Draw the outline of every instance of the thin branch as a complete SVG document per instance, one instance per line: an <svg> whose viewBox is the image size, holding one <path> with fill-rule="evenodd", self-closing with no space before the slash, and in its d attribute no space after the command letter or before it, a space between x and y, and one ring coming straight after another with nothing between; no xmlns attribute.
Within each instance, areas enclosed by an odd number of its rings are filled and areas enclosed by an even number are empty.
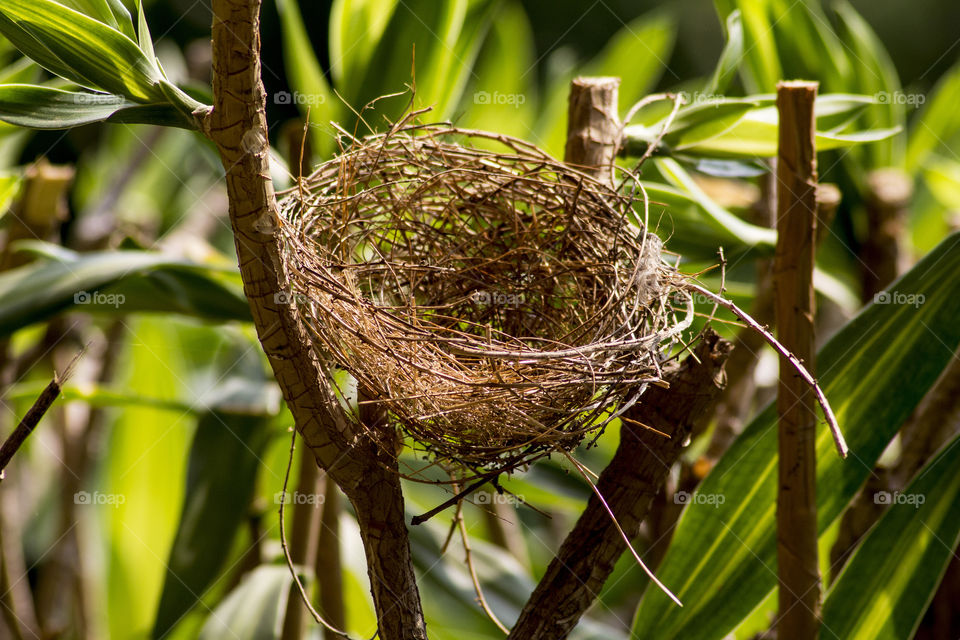
<svg viewBox="0 0 960 640"><path fill-rule="evenodd" d="M825 395L816 380L803 365L799 359L782 345L767 329L759 324L748 314L731 301L724 298L701 286L689 282L684 286L708 298L727 309L754 330L761 334L768 343L782 356L788 359L802 379L812 388L823 411L825 419L829 427L835 443L836 448L842 459L847 457L849 450L834 413Z"/></svg>
<svg viewBox="0 0 960 640"><path fill-rule="evenodd" d="M15 429L0 448L0 482L4 478L5 468L60 394L63 383L70 377L76 364L81 356L86 352L86 345L73 359L61 374L55 374L53 379L42 392Z"/></svg>

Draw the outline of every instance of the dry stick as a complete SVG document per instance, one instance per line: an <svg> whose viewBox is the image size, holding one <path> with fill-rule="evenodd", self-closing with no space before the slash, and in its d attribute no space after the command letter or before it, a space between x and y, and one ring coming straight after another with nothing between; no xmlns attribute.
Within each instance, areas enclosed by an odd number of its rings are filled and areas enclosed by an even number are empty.
<svg viewBox="0 0 960 640"><path fill-rule="evenodd" d="M572 457L569 453L564 451L563 453L568 459L579 471L590 486L592 490L610 517L615 527L634 558L641 568L651 580L655 584L672 600L678 605L682 607L683 605L677 596L657 578L655 574L648 568L632 545L629 538L623 530L606 500L598 489L595 483L590 478L584 466Z"/></svg>
<svg viewBox="0 0 960 640"><path fill-rule="evenodd" d="M779 640L809 640L817 638L821 624L821 583L819 571L816 495L816 404L807 381L799 379L790 368L798 358L814 368L815 349L814 332L815 298L813 279L817 230L816 203L817 169L816 165L814 104L817 92L817 82L781 82L777 88L777 104L779 115L779 135L777 173L777 246L774 261L775 315L778 335L786 348L796 355L781 354L777 405L779 417L778 435L777 554L778 559L779 609L776 625Z"/></svg>
<svg viewBox="0 0 960 640"><path fill-rule="evenodd" d="M282 499L279 505L279 530L281 545L286 562L304 605L309 611L315 620L327 630L346 640L351 640L346 632L336 628L326 621L312 605L309 597L298 575L286 541L284 521L284 507L287 499ZM282 496L286 495L295 449L297 433L294 428L292 434L288 460L282 490Z"/></svg>
<svg viewBox="0 0 960 640"><path fill-rule="evenodd" d="M783 357L787 359L795 371L814 392L817 400L823 411L825 419L833 437L838 454L843 458L847 457L849 450L833 411L825 395L816 380L804 366L798 357L777 340L770 332L734 303L694 283L688 282L684 286L710 299L731 312L752 329L762 335L767 342Z"/></svg>
<svg viewBox="0 0 960 640"><path fill-rule="evenodd" d="M86 350L86 345L71 361L61 374L55 374L53 379L42 392L15 429L0 448L0 481L4 478L5 468L60 394L63 383L70 377L77 362Z"/></svg>
<svg viewBox="0 0 960 640"><path fill-rule="evenodd" d="M462 510L459 504L455 516L455 520L459 529L465 553L465 560L477 595L477 599L481 607L490 619L505 635L509 635L509 630L499 619L491 609L484 596L476 571L472 558L472 550L470 546L464 518L463 519Z"/></svg>

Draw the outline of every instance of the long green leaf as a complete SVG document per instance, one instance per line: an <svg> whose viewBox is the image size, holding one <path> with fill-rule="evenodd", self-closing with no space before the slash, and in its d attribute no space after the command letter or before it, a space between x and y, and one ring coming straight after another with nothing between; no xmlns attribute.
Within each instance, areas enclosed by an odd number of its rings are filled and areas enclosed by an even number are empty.
<svg viewBox="0 0 960 640"><path fill-rule="evenodd" d="M254 491L260 458L269 437L269 417L236 414L212 411L199 420L191 448L184 503L177 532L167 564L168 568L152 637L162 639L200 601L211 585L223 578L222 573L231 548L230 542L236 537L246 519Z"/></svg>
<svg viewBox="0 0 960 640"><path fill-rule="evenodd" d="M330 15L329 39L331 67L332 74L338 86L348 85L364 73L374 53L387 25L397 8L398 0L334 0ZM288 2L293 0L282 0Z"/></svg>
<svg viewBox="0 0 960 640"><path fill-rule="evenodd" d="M836 520L864 482L888 442L940 374L960 342L960 277L960 234L954 234L889 288L889 304L873 304L864 310L821 349L816 366L821 384L832 404L852 451L847 462L837 458L828 429L821 427L817 435L817 494L820 533ZM633 631L640 637L700 639L722 638L775 588L776 412L771 405L746 428L698 489L700 494L725 498L687 506L679 523L671 546L657 575L686 605L681 609L656 590L648 590L638 610Z"/></svg>
<svg viewBox="0 0 960 640"><path fill-rule="evenodd" d="M859 546L828 593L824 603L821 637L848 640L896 640L912 638L960 541L960 436L952 441L920 471L918 475L903 492L877 494L875 498L892 505Z"/></svg>
<svg viewBox="0 0 960 640"><path fill-rule="evenodd" d="M55 57L52 63L49 55L40 50L40 58L33 58L52 72L89 87L124 96L138 102L163 101L164 96L158 85L163 76L157 67L130 37L90 17L52 0L4 0L0 10L5 19L0 21L0 30L29 56L34 57L38 43ZM35 41L26 49L22 49L23 33L29 34ZM4 28L11 24L17 29Z"/></svg>
<svg viewBox="0 0 960 640"><path fill-rule="evenodd" d="M19 84L0 85L0 120L22 127L41 129L64 129L101 121L138 122L175 125L185 128L190 126L175 109L167 105L138 105L119 95L65 90L42 86Z"/></svg>
<svg viewBox="0 0 960 640"><path fill-rule="evenodd" d="M315 151L324 159L333 148L335 138L328 122L337 120L341 104L332 91L313 48L296 0L276 0L276 5L281 21L284 61L285 67L293 94L274 94L273 102L288 100L296 103L305 117L309 111L310 122L314 125L311 131L315 132L313 139Z"/></svg>
<svg viewBox="0 0 960 640"><path fill-rule="evenodd" d="M133 39L135 35L131 15L119 0L59 0L60 4L84 14L121 32Z"/></svg>
<svg viewBox="0 0 960 640"><path fill-rule="evenodd" d="M907 172L915 173L934 152L950 157L954 154L952 142L960 131L960 111L955 107L960 101L960 62L951 68L938 82L931 94L930 99L912 121L909 133L905 163Z"/></svg>
<svg viewBox="0 0 960 640"><path fill-rule="evenodd" d="M81 254L64 253L60 260L36 261L0 275L0 298L4 302L0 309L0 335L6 335L72 307L81 310L127 313L137 311L178 311L212 319L249 319L249 312L244 298L236 286L232 286L216 275L216 270L154 253L138 251L118 251Z"/></svg>
<svg viewBox="0 0 960 640"><path fill-rule="evenodd" d="M724 24L726 41L713 74L705 89L706 94L711 95L724 92L732 81L743 57L744 45L744 32L740 10L734 10L727 16Z"/></svg>
<svg viewBox="0 0 960 640"><path fill-rule="evenodd" d="M240 585L230 593L227 597L212 613L203 627L199 636L199 640L261 640L279 637L285 609L292 582L292 578L287 566L269 565L261 565L245 577Z"/></svg>

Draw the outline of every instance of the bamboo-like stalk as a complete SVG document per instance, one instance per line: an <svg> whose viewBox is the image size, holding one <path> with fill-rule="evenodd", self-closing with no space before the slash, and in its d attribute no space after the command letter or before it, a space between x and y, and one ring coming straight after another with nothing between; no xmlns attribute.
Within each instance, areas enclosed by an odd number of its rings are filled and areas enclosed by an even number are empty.
<svg viewBox="0 0 960 640"><path fill-rule="evenodd" d="M815 129L814 106L818 84L808 82L785 82L778 85L777 104L779 113L778 190L777 224L778 238L774 267L775 313L780 341L813 372L815 366L813 269L817 230ZM817 551L817 517L815 487L816 396L810 386L800 378L787 358L781 357L777 407L779 415L779 478L777 504L779 611L777 626L779 640L810 640L819 636L821 606L821 590Z"/></svg>

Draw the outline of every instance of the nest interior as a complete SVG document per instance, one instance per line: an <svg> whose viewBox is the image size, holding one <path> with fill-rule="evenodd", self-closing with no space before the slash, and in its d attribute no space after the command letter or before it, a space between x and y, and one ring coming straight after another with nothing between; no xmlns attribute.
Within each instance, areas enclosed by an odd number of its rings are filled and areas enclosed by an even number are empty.
<svg viewBox="0 0 960 640"><path fill-rule="evenodd" d="M656 380L665 348L690 321L677 319L670 299L678 276L661 258L661 241L633 220L632 199L569 167L524 142L502 136L441 125L401 125L384 134L354 140L334 159L325 163L281 199L284 258L294 301L324 367L345 369L356 379L361 401L379 406L388 421L434 458L480 471L512 469L557 449L569 450L638 400L646 384ZM342 404L337 409L356 421L359 414Z"/></svg>

